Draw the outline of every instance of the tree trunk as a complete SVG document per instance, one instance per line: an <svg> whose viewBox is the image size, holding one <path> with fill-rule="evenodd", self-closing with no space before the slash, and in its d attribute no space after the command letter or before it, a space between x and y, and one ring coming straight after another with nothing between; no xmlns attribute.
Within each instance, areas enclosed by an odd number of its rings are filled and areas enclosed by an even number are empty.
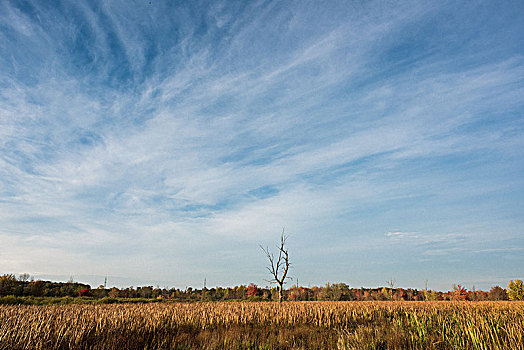
<svg viewBox="0 0 524 350"><path fill-rule="evenodd" d="M279 297L279 303L282 303L283 299L283 286L281 285L279 285L277 289L278 289Z"/></svg>

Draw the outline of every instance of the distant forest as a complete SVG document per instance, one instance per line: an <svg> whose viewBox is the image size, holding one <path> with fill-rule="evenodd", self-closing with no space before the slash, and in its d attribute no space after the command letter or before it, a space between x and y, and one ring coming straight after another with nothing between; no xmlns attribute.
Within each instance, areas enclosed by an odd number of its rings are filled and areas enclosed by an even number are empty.
<svg viewBox="0 0 524 350"><path fill-rule="evenodd" d="M92 289L90 285L76 282L55 282L30 279L28 275L22 275L17 278L12 274L0 275L0 295L2 303L24 303L23 298L80 298L84 300L97 300L102 299L107 302L113 301L117 302L121 299L138 299L135 301L178 301L182 302L193 301L271 301L278 300L278 293L276 288L262 288L253 284L222 288L223 287L198 289L188 288L184 290L173 288L169 289L150 286L119 288L106 288L102 285ZM351 288L345 283L328 283L324 286L314 287L292 286L284 291L285 300L294 301L370 301L374 300L413 301L463 300L472 301L495 300L523 300L522 287L522 280L510 281L507 290L497 285L489 291L475 290L467 290L460 285L454 286L452 290L447 292L424 290L385 287L379 288ZM35 303L33 300L27 303Z"/></svg>

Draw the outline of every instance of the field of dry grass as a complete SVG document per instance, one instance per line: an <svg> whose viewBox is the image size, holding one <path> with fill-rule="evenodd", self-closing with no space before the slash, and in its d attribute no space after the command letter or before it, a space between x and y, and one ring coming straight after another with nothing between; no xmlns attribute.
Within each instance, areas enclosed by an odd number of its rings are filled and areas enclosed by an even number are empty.
<svg viewBox="0 0 524 350"><path fill-rule="evenodd" d="M356 349L524 349L524 302L288 302L281 304L265 302L258 303L236 302L217 302L213 303L172 303L100 305L0 306L0 349L47 349L51 348L134 349L194 349L198 348L215 349L323 349L327 348Z"/></svg>

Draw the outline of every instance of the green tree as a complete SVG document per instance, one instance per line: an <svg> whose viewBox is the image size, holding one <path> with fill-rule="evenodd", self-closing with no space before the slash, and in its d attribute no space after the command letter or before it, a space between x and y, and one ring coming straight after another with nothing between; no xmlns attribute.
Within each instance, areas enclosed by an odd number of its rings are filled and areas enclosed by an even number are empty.
<svg viewBox="0 0 524 350"><path fill-rule="evenodd" d="M523 281L521 280L516 279L515 281L511 280L508 285L507 289L507 293L510 300L524 300L524 290Z"/></svg>
<svg viewBox="0 0 524 350"><path fill-rule="evenodd" d="M320 291L318 299L324 301L332 301L336 300L335 298L334 291L332 286L329 282L323 287L322 287L321 291Z"/></svg>
<svg viewBox="0 0 524 350"><path fill-rule="evenodd" d="M30 285L30 291L32 296L36 296L38 297L42 296L44 291L45 285L41 280L36 280L38 281L34 281L30 282L29 287Z"/></svg>
<svg viewBox="0 0 524 350"><path fill-rule="evenodd" d="M4 296L9 295L15 295L16 293L17 282L16 278L14 274L7 274L0 276L0 295Z"/></svg>
<svg viewBox="0 0 524 350"><path fill-rule="evenodd" d="M334 283L332 286L333 290L334 300L349 300L350 298L350 291L349 287L346 283L340 282L338 283Z"/></svg>

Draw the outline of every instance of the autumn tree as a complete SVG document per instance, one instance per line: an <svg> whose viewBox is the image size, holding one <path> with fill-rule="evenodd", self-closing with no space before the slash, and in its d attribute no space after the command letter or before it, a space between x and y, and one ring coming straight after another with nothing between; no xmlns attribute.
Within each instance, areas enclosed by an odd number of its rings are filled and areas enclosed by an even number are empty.
<svg viewBox="0 0 524 350"><path fill-rule="evenodd" d="M247 287L247 296L250 297L257 297L259 294L258 286L256 284L252 283Z"/></svg>
<svg viewBox="0 0 524 350"><path fill-rule="evenodd" d="M276 260L274 254L270 252L268 247L265 248L261 246L260 247L264 252L269 261L269 265L267 268L272 278L268 282L272 283L277 284L279 302L283 302L283 287L286 282L286 279L291 279L287 275L290 267L289 256L288 251L285 245L286 245L287 236L285 234L283 228L281 235L280 241L280 245L278 248L278 257Z"/></svg>
<svg viewBox="0 0 524 350"><path fill-rule="evenodd" d="M459 284L460 285L453 285L453 296L455 300L466 300L468 295L468 293L467 289L463 287Z"/></svg>
<svg viewBox="0 0 524 350"><path fill-rule="evenodd" d="M516 279L515 281L511 280L508 285L507 289L507 293L510 300L524 300L524 290L523 281L521 280Z"/></svg>
<svg viewBox="0 0 524 350"><path fill-rule="evenodd" d="M508 298L507 292L502 288L499 286L495 286L491 288L488 295L490 300L507 300Z"/></svg>

